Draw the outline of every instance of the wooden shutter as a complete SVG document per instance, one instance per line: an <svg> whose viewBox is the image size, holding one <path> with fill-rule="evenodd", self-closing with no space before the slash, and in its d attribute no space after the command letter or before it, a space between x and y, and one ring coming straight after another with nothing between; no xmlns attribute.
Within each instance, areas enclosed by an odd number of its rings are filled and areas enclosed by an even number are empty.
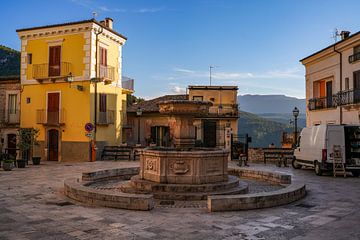
<svg viewBox="0 0 360 240"><path fill-rule="evenodd" d="M100 98L99 111L102 112L106 112L107 99L107 95L105 94L100 94Z"/></svg>
<svg viewBox="0 0 360 240"><path fill-rule="evenodd" d="M59 123L59 112L60 94L58 93L48 93L48 100L47 119L48 123L52 123L56 124Z"/></svg>
<svg viewBox="0 0 360 240"><path fill-rule="evenodd" d="M60 62L61 46L53 46L49 47L49 76L60 76Z"/></svg>
<svg viewBox="0 0 360 240"><path fill-rule="evenodd" d="M107 49L100 47L99 50L99 62L101 66L107 66Z"/></svg>

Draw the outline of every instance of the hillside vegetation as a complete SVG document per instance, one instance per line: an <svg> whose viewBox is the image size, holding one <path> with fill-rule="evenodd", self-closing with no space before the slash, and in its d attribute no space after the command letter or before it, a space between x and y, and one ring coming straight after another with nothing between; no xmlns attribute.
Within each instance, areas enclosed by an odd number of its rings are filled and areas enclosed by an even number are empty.
<svg viewBox="0 0 360 240"><path fill-rule="evenodd" d="M282 123L270 120L248 112L240 111L240 117L238 123L238 134L249 134L250 137L252 137L252 142L249 147L268 147L270 143L274 143L277 147L281 147L281 142L282 132L286 131L287 132L293 132L293 127L289 125Z"/></svg>
<svg viewBox="0 0 360 240"><path fill-rule="evenodd" d="M0 77L9 76L19 76L20 72L20 52L7 47L2 45L0 45Z"/></svg>

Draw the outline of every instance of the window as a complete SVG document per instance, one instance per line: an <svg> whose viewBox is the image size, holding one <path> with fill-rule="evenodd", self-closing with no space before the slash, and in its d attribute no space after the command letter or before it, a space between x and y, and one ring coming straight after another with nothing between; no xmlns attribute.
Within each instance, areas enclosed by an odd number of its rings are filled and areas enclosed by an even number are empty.
<svg viewBox="0 0 360 240"><path fill-rule="evenodd" d="M100 54L99 52L99 62L101 66L107 66L107 49L100 47L99 50Z"/></svg>
<svg viewBox="0 0 360 240"><path fill-rule="evenodd" d="M354 54L360 53L360 45L359 45L355 47L354 48Z"/></svg>
<svg viewBox="0 0 360 240"><path fill-rule="evenodd" d="M349 77L345 78L345 90L349 90L349 78L347 78Z"/></svg>
<svg viewBox="0 0 360 240"><path fill-rule="evenodd" d="M211 99L210 97L210 101L214 102L215 100L216 99L212 97Z"/></svg>
<svg viewBox="0 0 360 240"><path fill-rule="evenodd" d="M33 54L29 53L27 55L27 62L28 64L32 64L32 55Z"/></svg>
<svg viewBox="0 0 360 240"><path fill-rule="evenodd" d="M107 99L107 95L105 94L100 94L99 110L101 112L106 112Z"/></svg>
<svg viewBox="0 0 360 240"><path fill-rule="evenodd" d="M30 97L27 97L26 99L26 103L29 104L31 103L31 101Z"/></svg>
<svg viewBox="0 0 360 240"><path fill-rule="evenodd" d="M9 114L15 114L17 109L17 94L9 94L8 97L8 110Z"/></svg>
<svg viewBox="0 0 360 240"><path fill-rule="evenodd" d="M203 101L203 96L193 96L193 101Z"/></svg>

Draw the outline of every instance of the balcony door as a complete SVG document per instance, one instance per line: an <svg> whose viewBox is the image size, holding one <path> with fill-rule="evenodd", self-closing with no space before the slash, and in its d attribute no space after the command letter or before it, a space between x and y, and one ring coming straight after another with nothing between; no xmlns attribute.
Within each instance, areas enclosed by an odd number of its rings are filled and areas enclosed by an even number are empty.
<svg viewBox="0 0 360 240"><path fill-rule="evenodd" d="M60 76L60 69L61 71L60 64L61 50L61 46L50 46L49 49L49 77L56 76Z"/></svg>
<svg viewBox="0 0 360 240"><path fill-rule="evenodd" d="M353 73L354 93L353 92L354 96L353 97L354 103L359 103L360 101L360 71L357 71Z"/></svg>
<svg viewBox="0 0 360 240"><path fill-rule="evenodd" d="M59 124L59 112L60 106L59 108L60 100L60 93L58 92L47 93L47 123L50 124Z"/></svg>
<svg viewBox="0 0 360 240"><path fill-rule="evenodd" d="M326 105L328 108L333 106L332 91L332 81L328 81L327 83L326 81Z"/></svg>

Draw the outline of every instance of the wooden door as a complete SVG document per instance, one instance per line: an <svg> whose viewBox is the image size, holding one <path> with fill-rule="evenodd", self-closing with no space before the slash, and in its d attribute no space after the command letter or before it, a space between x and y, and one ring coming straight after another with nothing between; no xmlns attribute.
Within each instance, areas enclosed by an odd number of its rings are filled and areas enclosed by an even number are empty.
<svg viewBox="0 0 360 240"><path fill-rule="evenodd" d="M204 120L203 123L203 136L204 146L207 147L216 147L216 121Z"/></svg>
<svg viewBox="0 0 360 240"><path fill-rule="evenodd" d="M357 71L353 73L353 87L354 85L353 99L354 103L359 103L360 101L360 71Z"/></svg>
<svg viewBox="0 0 360 240"><path fill-rule="evenodd" d="M48 131L48 160L51 161L58 161L58 157L59 139L59 134L58 130L54 129L52 129Z"/></svg>
<svg viewBox="0 0 360 240"><path fill-rule="evenodd" d="M50 124L59 124L59 112L60 94L58 93L48 93L48 100L47 118L47 123Z"/></svg>
<svg viewBox="0 0 360 240"><path fill-rule="evenodd" d="M49 48L49 77L54 76L60 76L61 70L60 66L60 62L61 46L52 46L50 47Z"/></svg>
<svg viewBox="0 0 360 240"><path fill-rule="evenodd" d="M7 137L7 153L11 156L14 158L12 159L16 159L16 150L17 146L16 141L16 134L8 134Z"/></svg>

